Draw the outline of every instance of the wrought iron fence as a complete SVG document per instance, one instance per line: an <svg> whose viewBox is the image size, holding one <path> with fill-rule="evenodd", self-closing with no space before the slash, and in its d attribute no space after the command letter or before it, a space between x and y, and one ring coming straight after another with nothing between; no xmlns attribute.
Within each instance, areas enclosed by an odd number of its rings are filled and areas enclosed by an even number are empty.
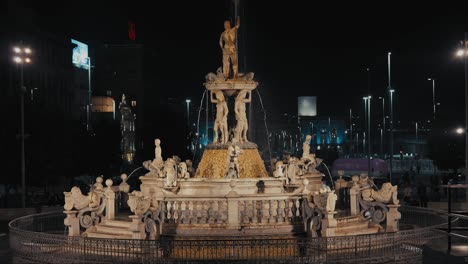
<svg viewBox="0 0 468 264"><path fill-rule="evenodd" d="M406 226L406 230L394 233L320 238L294 237L293 238L257 237L253 238L241 237L207 238L179 238L163 237L159 240L134 240L100 239L81 237L69 237L63 224L64 214L59 212L31 215L16 219L10 222L10 244L14 258L18 260L39 263L200 263L339 263L355 263L363 261L367 263L422 262L422 248L424 244L433 239L441 236L440 232L435 232L434 228L446 223L446 219L441 212L427 209L408 207L402 207L402 224Z"/></svg>

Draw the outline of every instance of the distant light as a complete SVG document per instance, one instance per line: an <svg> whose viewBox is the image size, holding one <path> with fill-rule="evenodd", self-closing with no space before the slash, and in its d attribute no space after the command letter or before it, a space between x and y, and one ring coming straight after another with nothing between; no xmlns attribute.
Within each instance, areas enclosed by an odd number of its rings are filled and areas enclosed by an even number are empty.
<svg viewBox="0 0 468 264"><path fill-rule="evenodd" d="M369 94L368 99L371 99L373 97L370 95Z"/></svg>
<svg viewBox="0 0 468 264"><path fill-rule="evenodd" d="M21 58L16 56L15 58L14 56L14 62L18 63L22 63L22 59Z"/></svg>
<svg viewBox="0 0 468 264"><path fill-rule="evenodd" d="M391 55L391 52L388 52L388 55Z"/></svg>
<svg viewBox="0 0 468 264"><path fill-rule="evenodd" d="M396 91L394 89L390 89L389 92L392 93Z"/></svg>
<svg viewBox="0 0 468 264"><path fill-rule="evenodd" d="M190 99L186 99L186 103L190 103L192 101Z"/></svg>
<svg viewBox="0 0 468 264"><path fill-rule="evenodd" d="M427 80L431 81L433 79L429 78Z"/></svg>
<svg viewBox="0 0 468 264"><path fill-rule="evenodd" d="M463 56L464 54L464 50L461 49L457 51L456 55L459 56Z"/></svg>
<svg viewBox="0 0 468 264"><path fill-rule="evenodd" d="M464 133L464 129L462 128L457 128L456 131L457 134L463 134Z"/></svg>
<svg viewBox="0 0 468 264"><path fill-rule="evenodd" d="M31 59L29 58L25 58L25 62L28 63L32 62L31 61Z"/></svg>
<svg viewBox="0 0 468 264"><path fill-rule="evenodd" d="M21 49L18 47L14 47L13 50L15 53L21 53Z"/></svg>
<svg viewBox="0 0 468 264"><path fill-rule="evenodd" d="M319 146L317 146L317 150L320 150L322 148Z"/></svg>
<svg viewBox="0 0 468 264"><path fill-rule="evenodd" d="M24 51L26 54L30 54L32 52L30 48L25 48Z"/></svg>

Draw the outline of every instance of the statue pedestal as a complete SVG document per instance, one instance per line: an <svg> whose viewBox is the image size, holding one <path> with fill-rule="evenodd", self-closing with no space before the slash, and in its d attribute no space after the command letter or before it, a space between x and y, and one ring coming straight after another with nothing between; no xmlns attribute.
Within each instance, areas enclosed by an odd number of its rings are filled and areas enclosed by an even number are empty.
<svg viewBox="0 0 468 264"><path fill-rule="evenodd" d="M301 176L303 178L301 179L306 179L310 182L309 183L306 187L309 192L312 193L319 192L321 187L323 186L322 177L325 176L321 173L317 172L315 173L308 173Z"/></svg>
<svg viewBox="0 0 468 264"><path fill-rule="evenodd" d="M323 212L324 216L323 220L322 221L322 236L324 237L328 237L335 236L335 230L337 225L337 221L334 217L334 216L337 212L335 211L331 211L333 212Z"/></svg>
<svg viewBox="0 0 468 264"><path fill-rule="evenodd" d="M399 221L401 218L401 214L398 210L399 205L387 205L388 208L386 226L386 232L395 232L399 231Z"/></svg>

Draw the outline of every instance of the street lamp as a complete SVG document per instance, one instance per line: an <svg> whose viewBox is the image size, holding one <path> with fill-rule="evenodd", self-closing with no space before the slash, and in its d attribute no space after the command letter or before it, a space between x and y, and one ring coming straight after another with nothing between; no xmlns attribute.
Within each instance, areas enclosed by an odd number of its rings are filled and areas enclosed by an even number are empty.
<svg viewBox="0 0 468 264"><path fill-rule="evenodd" d="M461 128L458 128L454 131L458 134L463 134L465 130L464 129L460 127Z"/></svg>
<svg viewBox="0 0 468 264"><path fill-rule="evenodd" d="M17 47L13 47L13 61L19 66L20 72L20 103L21 111L20 115L21 123L20 133L21 141L21 173L22 195L22 207L25 208L26 206L26 177L25 154L25 136L24 113L24 94L26 90L24 86L24 64L28 64L32 62L29 56L31 55L32 51L29 47L19 46L15 46Z"/></svg>
<svg viewBox="0 0 468 264"><path fill-rule="evenodd" d="M190 99L186 99L186 101L185 101L187 105L187 126L189 130L190 128L190 122L189 109L189 105L191 101Z"/></svg>
<svg viewBox="0 0 468 264"><path fill-rule="evenodd" d="M387 56L388 72L388 88L390 99L390 168L389 172L390 182L392 181L393 165L393 114L393 94L395 91L391 86L391 52L388 52Z"/></svg>
<svg viewBox="0 0 468 264"><path fill-rule="evenodd" d="M364 103L364 127L363 125L364 130L365 131L368 124L367 119L368 115L367 114L368 110L367 109L367 103L368 97L366 96L367 97L363 97ZM367 142L368 145L368 141L366 142L366 138L367 139L365 132L364 131L363 135L363 155L366 151L366 144Z"/></svg>
<svg viewBox="0 0 468 264"><path fill-rule="evenodd" d="M433 120L437 119L436 118L436 111L435 94L435 79L433 78L429 78L426 80L432 81L432 86L433 90L432 88L433 94Z"/></svg>
<svg viewBox="0 0 468 264"><path fill-rule="evenodd" d="M379 100L382 100L382 120L381 137L381 151L381 155L384 156L384 150L383 143L384 133L386 125L385 114L385 98L383 97L379 97Z"/></svg>
<svg viewBox="0 0 468 264"><path fill-rule="evenodd" d="M465 131L468 131L468 66L467 62L468 54L468 47L467 32L465 32L464 40L462 48L458 50L457 55L457 56L462 57L463 57L464 61L464 76L465 96ZM465 176L468 172L468 138L466 135L465 140ZM465 177L466 181L467 184L468 182L468 177Z"/></svg>

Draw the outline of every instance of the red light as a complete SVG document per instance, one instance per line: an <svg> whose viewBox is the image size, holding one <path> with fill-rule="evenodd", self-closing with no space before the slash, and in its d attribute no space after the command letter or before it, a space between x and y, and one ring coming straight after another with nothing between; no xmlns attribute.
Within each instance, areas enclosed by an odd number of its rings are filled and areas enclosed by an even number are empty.
<svg viewBox="0 0 468 264"><path fill-rule="evenodd" d="M129 22L129 26L128 35L130 40L135 41L136 39L135 23L133 22Z"/></svg>

